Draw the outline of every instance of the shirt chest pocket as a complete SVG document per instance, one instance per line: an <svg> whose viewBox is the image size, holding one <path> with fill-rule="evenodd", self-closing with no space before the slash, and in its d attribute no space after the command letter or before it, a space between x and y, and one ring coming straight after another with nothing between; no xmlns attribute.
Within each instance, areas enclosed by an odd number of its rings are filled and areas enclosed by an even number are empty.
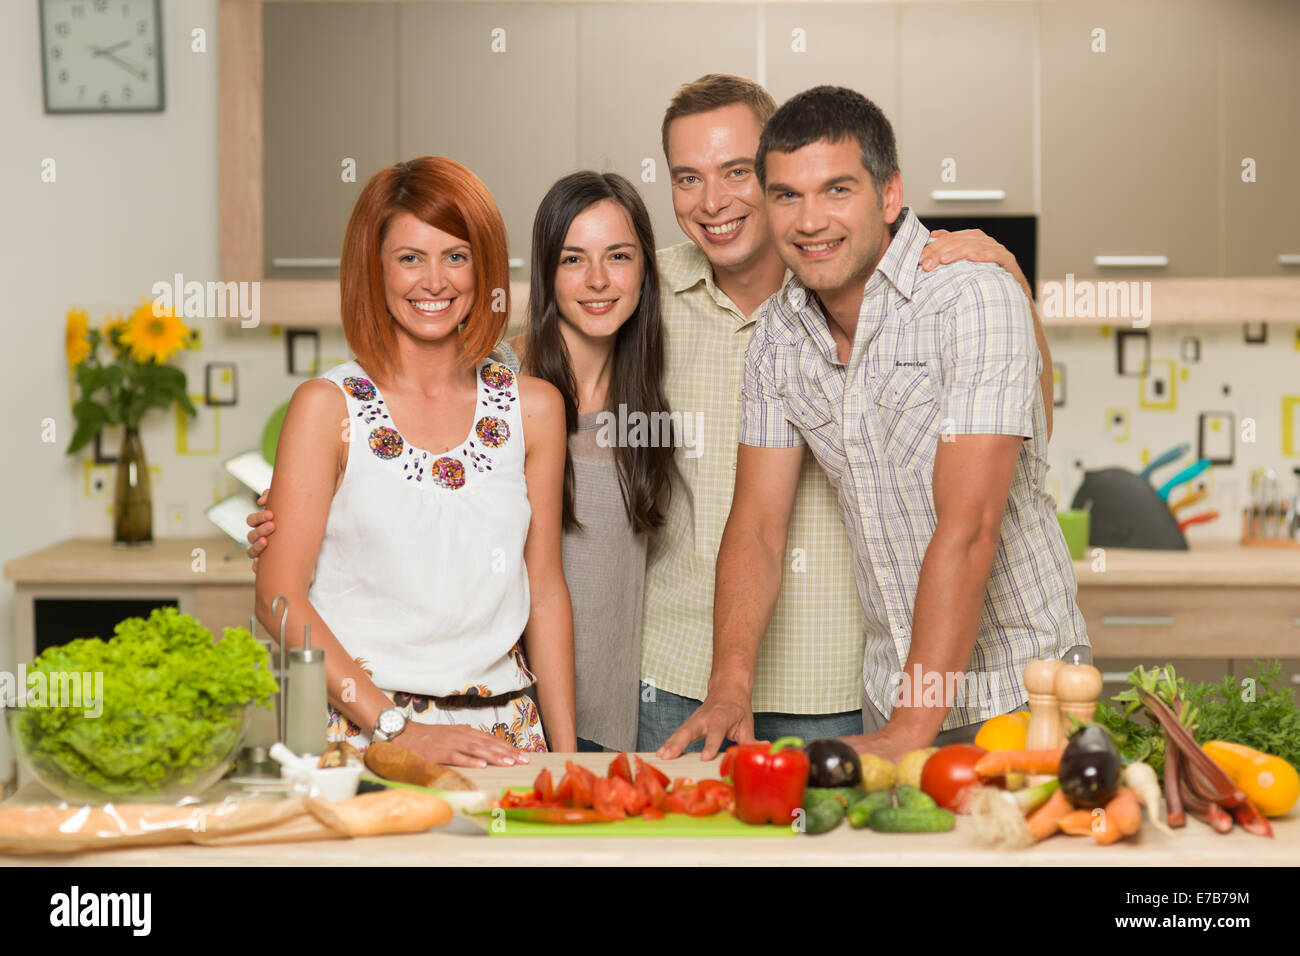
<svg viewBox="0 0 1300 956"><path fill-rule="evenodd" d="M927 368L898 368L883 381L874 398L874 410L882 440L884 457L894 466L913 471L932 471L939 433L937 393Z"/></svg>
<svg viewBox="0 0 1300 956"><path fill-rule="evenodd" d="M830 403L822 398L813 398L790 393L782 396L789 420L797 427L812 453L827 473L833 483L838 484L845 463L845 450L842 432Z"/></svg>

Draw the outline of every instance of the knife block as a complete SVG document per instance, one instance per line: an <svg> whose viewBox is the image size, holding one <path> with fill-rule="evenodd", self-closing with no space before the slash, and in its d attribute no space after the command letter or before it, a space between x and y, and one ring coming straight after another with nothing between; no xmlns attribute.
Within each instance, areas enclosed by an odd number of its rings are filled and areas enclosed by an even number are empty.
<svg viewBox="0 0 1300 956"><path fill-rule="evenodd" d="M1109 468L1087 473L1073 500L1072 507L1079 510L1088 507L1091 513L1090 546L1167 550L1188 550L1187 541L1166 501L1159 496L1151 484L1135 473L1121 468Z"/></svg>

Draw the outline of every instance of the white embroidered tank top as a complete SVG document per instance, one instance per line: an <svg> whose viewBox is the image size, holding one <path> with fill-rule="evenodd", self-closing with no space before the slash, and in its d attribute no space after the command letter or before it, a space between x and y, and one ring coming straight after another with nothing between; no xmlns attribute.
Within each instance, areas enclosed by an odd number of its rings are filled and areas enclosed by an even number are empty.
<svg viewBox="0 0 1300 956"><path fill-rule="evenodd" d="M350 441L344 478L333 498L309 596L314 606L349 655L358 660L379 688L436 696L459 694L494 696L528 687L534 680L523 659L521 637L529 615L529 588L523 553L531 516L525 485L523 432L517 376L490 356L477 365L477 400L472 427L462 443L438 455L407 443L390 414L382 394L355 360L336 367L323 374L346 394Z"/></svg>

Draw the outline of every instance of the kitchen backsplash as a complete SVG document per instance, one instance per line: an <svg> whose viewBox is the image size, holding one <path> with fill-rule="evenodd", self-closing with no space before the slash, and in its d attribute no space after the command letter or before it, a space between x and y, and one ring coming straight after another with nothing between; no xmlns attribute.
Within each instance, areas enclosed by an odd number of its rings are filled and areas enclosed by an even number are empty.
<svg viewBox="0 0 1300 956"><path fill-rule="evenodd" d="M1189 538L1237 538L1251 468L1271 467L1280 472L1284 494L1296 492L1292 468L1300 464L1300 326L1170 326L1136 330L1126 327L1049 328L1049 341L1057 378L1048 488L1063 508L1068 506L1086 470L1118 466L1136 471L1174 445L1188 443L1190 452L1154 474L1158 484L1204 454L1214 465L1173 496L1204 486L1207 498L1179 513L1180 519L1214 509L1221 518L1189 528ZM203 514L208 505L242 488L221 469L223 460L258 445L265 420L305 377L349 358L341 329L287 330L271 325L246 330L212 321L205 326L203 348L183 356L199 417L185 423L174 413L150 415L142 432L146 453L155 474L155 528L160 535L217 533ZM113 466L89 453L68 465L75 483L72 502L81 533L108 535ZM119 436L107 432L99 448L105 456L116 455ZM204 397L229 404L207 405Z"/></svg>
<svg viewBox="0 0 1300 956"><path fill-rule="evenodd" d="M1153 326L1139 331L1127 326L1048 328L1048 335L1056 376L1054 428L1050 449L1049 487L1062 508L1068 507L1086 471L1115 466L1137 471L1169 449L1184 442L1191 448L1183 458L1154 472L1153 483L1160 484L1203 455L1215 463L1186 487L1173 490L1172 500L1203 485L1207 498L1179 512L1179 519L1216 509L1219 519L1187 528L1187 539L1238 539L1241 529L1240 510L1249 503L1251 469L1271 467L1278 472L1283 495L1296 494L1294 467L1300 466L1300 326L1245 323L1233 325Z"/></svg>

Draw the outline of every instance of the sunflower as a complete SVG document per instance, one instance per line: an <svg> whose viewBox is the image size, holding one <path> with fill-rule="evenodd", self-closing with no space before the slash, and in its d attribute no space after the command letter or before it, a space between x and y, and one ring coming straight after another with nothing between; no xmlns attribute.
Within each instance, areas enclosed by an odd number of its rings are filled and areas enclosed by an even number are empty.
<svg viewBox="0 0 1300 956"><path fill-rule="evenodd" d="M84 310L72 308L66 312L65 341L65 348L69 368L74 368L83 362L88 356L91 350L88 334L89 330L88 313Z"/></svg>
<svg viewBox="0 0 1300 956"><path fill-rule="evenodd" d="M188 330L171 308L158 309L156 314L153 305L143 299L140 305L134 310L120 335L120 342L131 349L134 358L142 362L153 360L159 363L164 362L184 346Z"/></svg>
<svg viewBox="0 0 1300 956"><path fill-rule="evenodd" d="M117 341L116 336L121 336L127 329L128 323L125 317L120 313L106 319L104 329L104 339L117 347Z"/></svg>

